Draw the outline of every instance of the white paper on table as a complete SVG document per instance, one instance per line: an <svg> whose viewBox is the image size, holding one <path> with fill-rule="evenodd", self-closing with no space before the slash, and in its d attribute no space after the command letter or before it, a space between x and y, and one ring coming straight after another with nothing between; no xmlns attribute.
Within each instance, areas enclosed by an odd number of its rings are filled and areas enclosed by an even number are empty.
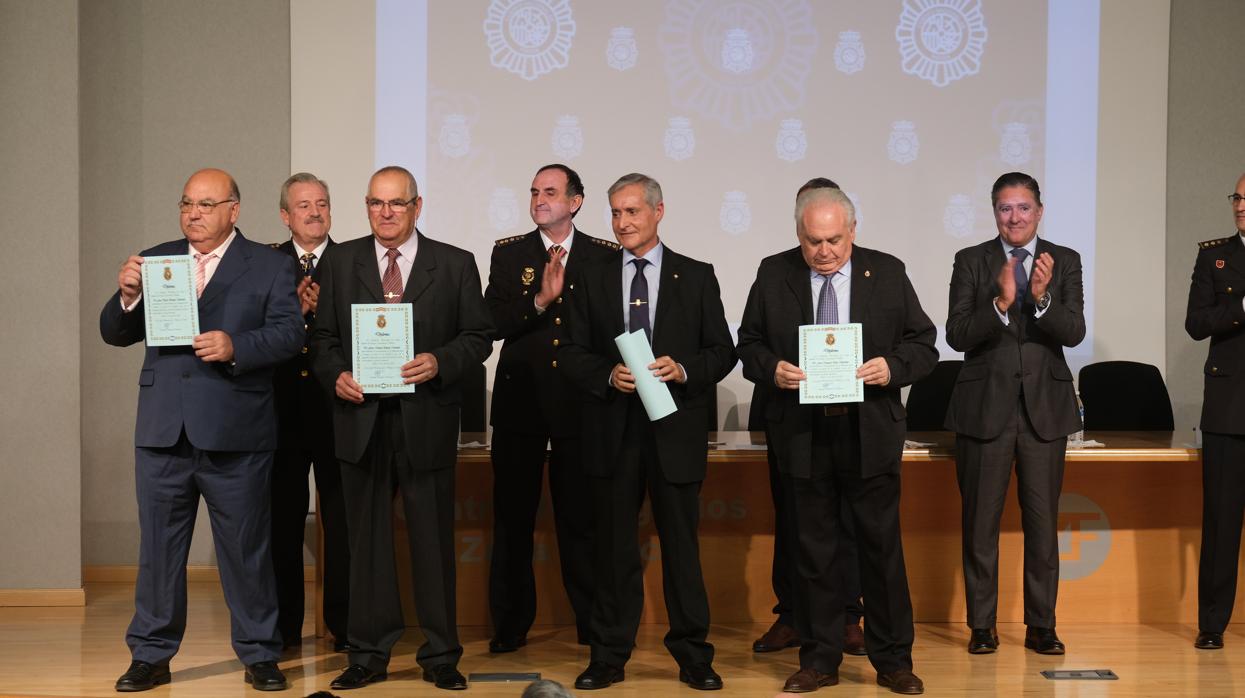
<svg viewBox="0 0 1245 698"><path fill-rule="evenodd" d="M648 367L656 360L643 329L628 333L623 333L614 339L624 362L635 378L636 388L650 421L656 421L676 411L677 407L667 385L654 376Z"/></svg>

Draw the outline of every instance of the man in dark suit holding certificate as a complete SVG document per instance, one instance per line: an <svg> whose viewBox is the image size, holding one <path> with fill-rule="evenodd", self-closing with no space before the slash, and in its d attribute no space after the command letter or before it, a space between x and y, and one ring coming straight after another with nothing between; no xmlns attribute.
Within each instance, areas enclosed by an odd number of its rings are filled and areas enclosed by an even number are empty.
<svg viewBox="0 0 1245 698"><path fill-rule="evenodd" d="M184 239L161 244L127 260L119 272L119 291L108 300L100 315L100 334L109 345L126 346L146 340L142 271L145 258L190 254L194 257L199 332L190 346L147 346L140 378L136 433L136 483L141 537L139 569L135 592L136 613L125 635L134 661L115 686L121 692L146 690L170 681L169 661L179 648L186 624L186 563L200 497L208 503L222 586L231 617L233 649L246 667L244 680L260 690L281 690L288 686L276 663L282 647L277 625L277 600L270 556L269 486L277 434L272 385L274 367L299 352L305 335L295 294L294 261L265 245L249 241L235 226L241 203L237 184L225 171L209 169L196 172L186 183L179 205Z"/></svg>
<svg viewBox="0 0 1245 698"><path fill-rule="evenodd" d="M390 166L373 174L365 201L373 235L334 245L321 265L318 312L311 340L314 369L319 379L336 394L333 409L335 444L346 502L351 559L349 628L350 664L332 683L334 689L355 689L386 678L391 649L405 630L393 554L393 496L400 492L409 539L416 612L426 640L416 654L424 679L443 689L466 689L466 680L456 667L462 652L455 621L454 478L461 401L460 376L489 355L493 328L481 294L479 274L471 253L423 236L415 227L422 205L415 179L406 169ZM354 377L352 305L388 303L412 304L413 359L400 366L404 384L416 386L413 393L366 395Z"/></svg>
<svg viewBox="0 0 1245 698"><path fill-rule="evenodd" d="M855 246L855 211L849 199L838 189L816 188L798 195L795 212L799 247L763 259L750 292L739 332L739 353L747 379L775 386L766 410L768 429L793 521L797 561L795 618L800 639L800 669L785 682L785 692L806 692L836 684L843 651L844 608L841 576L833 565L840 540L839 510L845 500L854 521L864 603L869 612L864 632L869 659L877 671L877 683L901 695L923 693L923 683L912 671L913 619L902 550L899 519L900 469L906 420L899 389L927 375L937 362L934 327L923 311L901 261L891 255ZM805 374L799 366L799 327L806 324L861 323L863 364L854 373L864 383L862 403L800 404L798 391Z"/></svg>
<svg viewBox="0 0 1245 698"><path fill-rule="evenodd" d="M632 652L643 606L643 570L638 541L638 511L647 492L660 538L665 597L670 626L664 642L679 666L679 679L697 690L721 689L723 680L712 670L713 646L707 642L709 611L700 565L698 542L698 497L706 471L709 404L716 399L714 387L732 368L736 359L712 267L673 252L658 239L657 229L665 210L659 183L643 174L630 174L621 178L608 190L614 231L623 250L584 270L569 292L571 308L570 339L559 349L558 364L585 395L582 405L583 463L588 472L596 521L595 596L591 624L591 662L574 684L581 690L601 689L625 679L623 668ZM636 392L636 371L650 371L668 389L678 410L651 422ZM656 360L648 366L625 366L614 339L621 333L644 331Z"/></svg>

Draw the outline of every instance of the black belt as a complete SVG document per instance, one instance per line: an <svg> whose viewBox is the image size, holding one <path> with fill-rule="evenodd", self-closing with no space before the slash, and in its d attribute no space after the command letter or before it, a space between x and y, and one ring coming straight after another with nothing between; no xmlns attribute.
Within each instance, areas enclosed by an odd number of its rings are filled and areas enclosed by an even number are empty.
<svg viewBox="0 0 1245 698"><path fill-rule="evenodd" d="M825 405L823 408L823 416L830 417L846 416L849 412L849 407L846 405Z"/></svg>

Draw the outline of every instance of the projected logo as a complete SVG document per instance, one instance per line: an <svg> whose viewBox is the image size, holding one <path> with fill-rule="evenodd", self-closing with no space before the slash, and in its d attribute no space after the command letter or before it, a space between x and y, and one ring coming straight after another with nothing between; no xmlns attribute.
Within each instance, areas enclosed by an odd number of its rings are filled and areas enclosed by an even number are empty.
<svg viewBox="0 0 1245 698"><path fill-rule="evenodd" d="M1001 161L1012 166L1018 166L1026 164L1030 161L1032 145L1027 124L1018 122L1010 122L1004 125L999 148Z"/></svg>
<svg viewBox="0 0 1245 698"><path fill-rule="evenodd" d="M519 218L520 212L516 193L513 189L505 188L495 188L490 197L488 205L488 216L490 224L497 232L507 232L517 227L520 223Z"/></svg>
<svg viewBox="0 0 1245 698"><path fill-rule="evenodd" d="M920 144L913 122L907 121L897 121L892 123L892 130L887 145L888 155L891 160L900 164L909 164L918 158Z"/></svg>
<svg viewBox="0 0 1245 698"><path fill-rule="evenodd" d="M755 122L795 110L803 104L807 80L818 41L808 0L668 0L658 40L665 60L672 104L677 108L690 110L715 120L732 131L744 130Z"/></svg>
<svg viewBox="0 0 1245 698"><path fill-rule="evenodd" d="M865 50L860 38L860 33L856 31L845 31L839 33L839 39L834 52L834 57L836 69L845 74L853 74L862 70L865 62Z"/></svg>
<svg viewBox="0 0 1245 698"><path fill-rule="evenodd" d="M1089 576L1099 569L1109 555L1111 547L1111 531L1107 515L1094 501L1080 494L1064 493L1059 501L1058 542L1060 558L1060 580L1082 579Z"/></svg>
<svg viewBox="0 0 1245 698"><path fill-rule="evenodd" d="M902 69L907 73L928 81L938 87L944 87L955 81L978 72L988 33L981 10L980 0L904 0L896 35L899 45Z"/></svg>
<svg viewBox="0 0 1245 698"><path fill-rule="evenodd" d="M559 157L571 160L581 154L583 146L583 138L582 131L579 125L579 119L575 116L566 115L558 117L552 133L551 140L553 153Z"/></svg>
<svg viewBox="0 0 1245 698"><path fill-rule="evenodd" d="M744 233L749 229L751 222L751 213L746 194L741 191L728 191L724 196L724 200L720 210L720 221L721 229L728 234L737 235Z"/></svg>
<svg viewBox="0 0 1245 698"><path fill-rule="evenodd" d="M483 26L492 65L516 74L526 80L534 80L543 75L566 66L569 61L569 53L576 27L568 0L492 0L489 5Z"/></svg>
<svg viewBox="0 0 1245 698"><path fill-rule="evenodd" d="M951 196L944 211L943 223L945 232L949 235L956 238L965 238L972 234L975 217L974 207L969 196L961 194Z"/></svg>
<svg viewBox="0 0 1245 698"><path fill-rule="evenodd" d="M451 158L461 158L469 153L471 144L471 136L466 116L462 114L448 114L443 119L438 139L439 148L442 154Z"/></svg>
<svg viewBox="0 0 1245 698"><path fill-rule="evenodd" d="M694 153L695 145L695 137L689 119L685 117L671 117L668 122L668 126L665 132L663 144L665 153L668 157L676 161L681 161L691 157Z"/></svg>
<svg viewBox="0 0 1245 698"><path fill-rule="evenodd" d="M807 148L807 139L800 119L785 119L781 123L776 139L775 147L777 156L784 161L791 162L801 160L805 157Z"/></svg>
<svg viewBox="0 0 1245 698"><path fill-rule="evenodd" d="M612 68L619 71L625 71L635 66L638 56L638 52L633 29L626 27L616 27L611 30L611 34L607 44L606 53L607 64Z"/></svg>

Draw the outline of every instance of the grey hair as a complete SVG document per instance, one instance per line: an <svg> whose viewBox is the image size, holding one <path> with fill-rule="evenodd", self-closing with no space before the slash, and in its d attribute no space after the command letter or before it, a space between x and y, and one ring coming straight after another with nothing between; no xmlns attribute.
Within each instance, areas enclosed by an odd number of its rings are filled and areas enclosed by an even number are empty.
<svg viewBox="0 0 1245 698"><path fill-rule="evenodd" d="M625 187L637 184L643 186L646 203L652 208L656 208L663 200L661 186L656 180L646 175L638 173L630 173L619 178L607 191L607 196L611 197Z"/></svg>
<svg viewBox="0 0 1245 698"><path fill-rule="evenodd" d="M521 695L521 698L576 698L563 685L556 681L550 680L538 680L528 685Z"/></svg>
<svg viewBox="0 0 1245 698"><path fill-rule="evenodd" d="M803 216L806 208L811 204L818 203L826 203L840 205L847 217L847 223L850 228L856 221L855 209L849 197L842 190L835 188L822 187L805 190L797 196L794 215L798 233L803 234L804 230Z"/></svg>
<svg viewBox="0 0 1245 698"><path fill-rule="evenodd" d="M292 175L284 182L280 190L279 203L280 209L289 212L289 203L288 199L289 189L296 183L317 184L323 188L325 193L325 200L331 204L329 196L329 188L328 184L311 173L304 172L300 172Z"/></svg>
<svg viewBox="0 0 1245 698"><path fill-rule="evenodd" d="M404 174L408 181L408 199L412 200L419 197L418 186L415 177L410 171L403 167L395 165L390 165L377 170L370 179L369 182L383 174Z"/></svg>

